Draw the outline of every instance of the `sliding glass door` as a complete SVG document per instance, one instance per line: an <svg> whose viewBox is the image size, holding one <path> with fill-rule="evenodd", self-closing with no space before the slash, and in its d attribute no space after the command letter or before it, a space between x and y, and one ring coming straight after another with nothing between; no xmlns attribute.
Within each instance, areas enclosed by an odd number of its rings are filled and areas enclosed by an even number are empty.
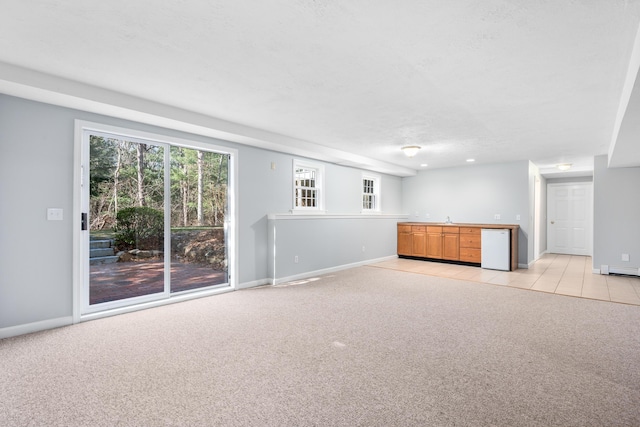
<svg viewBox="0 0 640 427"><path fill-rule="evenodd" d="M82 220L83 258L82 313L89 313L143 303L208 288L229 285L228 261L229 184L230 154L109 132L84 129L82 145Z"/></svg>

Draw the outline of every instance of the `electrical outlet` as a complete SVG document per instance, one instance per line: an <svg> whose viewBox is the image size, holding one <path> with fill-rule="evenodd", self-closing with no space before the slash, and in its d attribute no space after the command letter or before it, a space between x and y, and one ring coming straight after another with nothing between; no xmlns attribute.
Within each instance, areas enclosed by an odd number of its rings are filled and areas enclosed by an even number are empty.
<svg viewBox="0 0 640 427"><path fill-rule="evenodd" d="M629 254L624 254L624 252L621 256L621 260L624 262L629 262L630 260Z"/></svg>
<svg viewBox="0 0 640 427"><path fill-rule="evenodd" d="M271 162L271 170L276 170L276 164L275 162Z"/></svg>
<svg viewBox="0 0 640 427"><path fill-rule="evenodd" d="M298 263L299 259L300 258L296 255L295 257L294 255L294 263Z"/></svg>
<svg viewBox="0 0 640 427"><path fill-rule="evenodd" d="M501 215L499 214L495 214L494 217L495 220L499 220L501 219Z"/></svg>
<svg viewBox="0 0 640 427"><path fill-rule="evenodd" d="M430 214L428 213L426 213L425 217L427 218L425 219L430 219Z"/></svg>
<svg viewBox="0 0 640 427"><path fill-rule="evenodd" d="M516 215L516 220L519 221L521 220L521 216L520 215Z"/></svg>
<svg viewBox="0 0 640 427"><path fill-rule="evenodd" d="M363 244L362 248L362 252L365 252L365 247Z"/></svg>

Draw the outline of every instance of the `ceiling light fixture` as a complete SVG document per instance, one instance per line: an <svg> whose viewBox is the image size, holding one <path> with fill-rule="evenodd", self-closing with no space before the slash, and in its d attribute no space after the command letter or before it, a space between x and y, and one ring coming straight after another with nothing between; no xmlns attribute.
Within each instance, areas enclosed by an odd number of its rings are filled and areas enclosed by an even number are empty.
<svg viewBox="0 0 640 427"><path fill-rule="evenodd" d="M407 157L412 158L410 157L414 157L421 148L420 146L405 146L401 148Z"/></svg>
<svg viewBox="0 0 640 427"><path fill-rule="evenodd" d="M475 162L475 159L471 158L467 159L466 162L472 163L470 162Z"/></svg>
<svg viewBox="0 0 640 427"><path fill-rule="evenodd" d="M568 170L572 167L572 164L566 163L564 164L559 164L556 166L559 170L563 171L567 171Z"/></svg>

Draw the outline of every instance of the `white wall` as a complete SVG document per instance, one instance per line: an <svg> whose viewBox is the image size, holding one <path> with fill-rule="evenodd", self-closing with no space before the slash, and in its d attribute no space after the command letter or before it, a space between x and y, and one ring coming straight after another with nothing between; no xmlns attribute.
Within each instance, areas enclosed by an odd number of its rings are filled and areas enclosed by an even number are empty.
<svg viewBox="0 0 640 427"><path fill-rule="evenodd" d="M600 269L601 265L617 268L637 270L640 266L640 200L638 188L640 184L640 167L607 169L607 155L595 156L594 169L594 240L593 263L595 269ZM630 254L629 262L620 261L623 253Z"/></svg>
<svg viewBox="0 0 640 427"><path fill-rule="evenodd" d="M341 216L319 216L299 215L295 216L279 215L269 221L271 233L275 231L275 240L269 258L273 260L270 271L275 283L292 280L305 275L310 271L321 272L333 269L337 266L356 266L368 260L396 257L397 222L406 220L406 216L398 215L369 215L365 217L345 215ZM293 261L297 256L298 262Z"/></svg>
<svg viewBox="0 0 640 427"><path fill-rule="evenodd" d="M63 120L46 105L0 96L0 327L71 316L72 304L72 239L71 222L74 130L72 120ZM64 221L46 221L46 207L64 208Z"/></svg>
<svg viewBox="0 0 640 427"><path fill-rule="evenodd" d="M519 241L519 264L528 264L530 256L528 236L530 228L530 199L531 185L530 164L527 160L509 163L482 165L468 165L461 167L427 170L422 171L416 176L403 179L403 211L410 214L410 221L431 222L443 222L448 215L454 223L516 224L520 226ZM500 214L501 220L494 220L495 214ZM517 220L517 214L521 219Z"/></svg>
<svg viewBox="0 0 640 427"><path fill-rule="evenodd" d="M288 212L291 206L293 156L171 130L25 100L0 94L0 329L56 319L69 318L72 314L72 227L79 224L72 224L74 153L74 120L79 119L231 147L238 149L238 216L239 284L255 284L268 282L268 214ZM359 213L361 170L326 164L327 182L327 211L335 213ZM383 211L398 214L401 210L401 178L382 175ZM370 228L371 247L382 248L380 253L372 250L371 257L396 254L395 239L390 240L388 231L377 234ZM63 208L64 221L46 221L47 207ZM334 266L351 263L352 255L337 251L331 258ZM276 170L271 170L271 162L276 162ZM395 223L385 227L395 229ZM366 222L357 226L367 228Z"/></svg>

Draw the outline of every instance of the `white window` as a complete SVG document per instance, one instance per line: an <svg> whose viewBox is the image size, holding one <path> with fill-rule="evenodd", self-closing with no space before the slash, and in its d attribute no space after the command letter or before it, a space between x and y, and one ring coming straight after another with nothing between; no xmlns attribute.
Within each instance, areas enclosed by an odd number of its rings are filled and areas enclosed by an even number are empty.
<svg viewBox="0 0 640 427"><path fill-rule="evenodd" d="M376 175L364 174L362 176L362 208L363 212L380 212L380 177Z"/></svg>
<svg viewBox="0 0 640 427"><path fill-rule="evenodd" d="M294 174L293 178L294 182L293 205L293 210L308 210L319 211L323 210L324 201L323 187L324 169L323 165L299 160L294 160L293 167Z"/></svg>

